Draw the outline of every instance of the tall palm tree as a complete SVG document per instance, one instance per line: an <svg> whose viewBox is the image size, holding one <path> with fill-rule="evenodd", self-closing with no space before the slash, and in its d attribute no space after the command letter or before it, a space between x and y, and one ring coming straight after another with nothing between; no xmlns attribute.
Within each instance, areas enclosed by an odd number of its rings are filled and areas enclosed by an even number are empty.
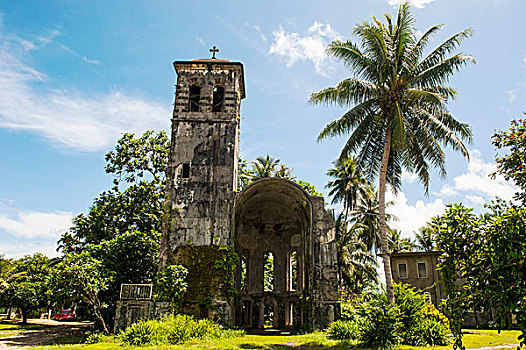
<svg viewBox="0 0 526 350"><path fill-rule="evenodd" d="M373 192L370 192L368 196L360 197L354 210L350 214L350 221L360 224L364 228L358 232L358 238L364 243L369 251L376 253L380 248L380 235L379 194L378 190ZM386 221L396 221L399 219L395 216L390 214L386 214ZM394 203L393 200L386 203L386 207L391 207ZM386 224L389 233L392 229Z"/></svg>
<svg viewBox="0 0 526 350"><path fill-rule="evenodd" d="M329 194L332 198L331 204L342 203L344 208L345 216L345 222L347 222L349 213L354 209L359 198L370 196L371 188L371 184L369 180L365 178L360 170L354 157L350 157L345 159L339 159L333 162L334 167L328 170L326 174L333 179L327 183L326 188L330 188Z"/></svg>
<svg viewBox="0 0 526 350"><path fill-rule="evenodd" d="M330 209L329 213L335 222L336 232L337 255L339 270L339 274L341 285L347 287L347 291L354 295L360 294L363 289L369 285L374 284L378 281L378 275L376 270L377 264L375 255L367 249L366 245L359 240L358 236L360 231L366 227L358 223L355 223L349 228L343 212L336 216L334 209Z"/></svg>
<svg viewBox="0 0 526 350"><path fill-rule="evenodd" d="M352 41L334 41L328 46L327 54L340 60L351 69L355 77L343 80L338 85L312 94L310 100L312 104L338 105L352 108L339 118L329 123L320 133L319 140L351 133L339 157L343 160L355 152L360 168L366 170L370 178L379 177L379 206L381 241L381 249L386 280L387 297L392 304L394 300L388 245L385 211L385 199L386 183L390 184L394 191L400 188L402 168L418 175L428 194L429 167L437 167L441 175L445 175L445 155L441 147L447 145L460 152L468 159L469 154L462 140L471 140L472 130L467 124L459 122L448 112L446 103L456 96L456 90L446 85L453 73L469 62L474 62L473 56L458 54L449 56L461 42L472 34L472 29L467 29L454 35L424 57L424 52L430 40L443 26L438 25L430 28L418 39L409 4L402 4L395 20L386 14L384 23L373 17L371 22L365 21L357 25L352 32L360 39L360 46Z"/></svg>

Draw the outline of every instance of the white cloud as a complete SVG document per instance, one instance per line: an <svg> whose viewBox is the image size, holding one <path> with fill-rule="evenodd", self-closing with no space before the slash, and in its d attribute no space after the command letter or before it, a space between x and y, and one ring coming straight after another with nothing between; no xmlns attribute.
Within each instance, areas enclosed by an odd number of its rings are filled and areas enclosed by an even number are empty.
<svg viewBox="0 0 526 350"><path fill-rule="evenodd" d="M425 202L419 199L415 204L410 204L404 192L399 192L396 198L393 197L392 192L386 191L386 201L393 200L396 203L385 211L398 217L399 221L391 221L390 226L403 232L404 237L414 237L413 233L426 223L434 216L443 214L446 206L445 203L454 202L461 202L468 206L472 206L481 210L484 204L489 203L497 196L506 200L511 200L513 196L518 189L511 183L507 181L502 177L498 176L494 179L490 178L489 174L493 173L497 168L495 163L483 161L481 153L477 150L471 150L471 159L465 172L453 178L449 183L444 185L438 193L433 193L437 198L431 201Z"/></svg>
<svg viewBox="0 0 526 350"><path fill-rule="evenodd" d="M91 59L89 59L85 56L83 56L79 54L73 50L66 46L62 44L60 44L60 47L65 50L65 51L82 60L87 63L88 63L97 65L101 63L97 60Z"/></svg>
<svg viewBox="0 0 526 350"><path fill-rule="evenodd" d="M440 215L443 213L446 207L442 199L437 199L431 202L427 203L421 200L417 201L414 205L409 204L405 193L400 191L396 197L393 197L392 191L386 191L386 201L394 200L395 204L393 206L386 208L386 212L397 217L399 221L392 221L389 223L390 227L400 230L403 234L404 237L414 237L413 231L415 232L429 221L433 216Z"/></svg>
<svg viewBox="0 0 526 350"><path fill-rule="evenodd" d="M0 249L0 256L10 259L17 259L22 257L26 255L32 255L36 253L41 253L45 255L50 258L59 256L61 254L56 251L57 245L56 241L47 241L49 240L39 241L32 240L18 243L8 244L3 243Z"/></svg>
<svg viewBox="0 0 526 350"><path fill-rule="evenodd" d="M444 185L438 194L439 196L450 197L454 196L458 194L456 190L449 185L447 184L445 185Z"/></svg>
<svg viewBox="0 0 526 350"><path fill-rule="evenodd" d="M473 200L477 196L484 199L485 203L489 203L496 195L506 200L511 200L517 189L513 184L505 180L502 176L498 176L494 179L490 179L489 175L497 170L496 164L492 162L485 162L482 158L481 153L476 149L471 152L471 159L468 165L468 171L453 178L454 190L466 196L470 195Z"/></svg>
<svg viewBox="0 0 526 350"><path fill-rule="evenodd" d="M331 67L327 67L327 58L325 51L328 43L333 40L341 39L341 35L328 24L323 24L319 22L315 21L308 31L306 35L301 35L294 32L287 32L280 26L278 31L273 31L274 41L270 47L269 54L275 54L279 56L285 61L288 68L299 61L312 61L317 73L324 76L328 76L332 71Z"/></svg>
<svg viewBox="0 0 526 350"><path fill-rule="evenodd" d="M418 175L414 173L408 172L404 169L402 172L402 182L405 183L412 183L416 180L418 179Z"/></svg>
<svg viewBox="0 0 526 350"><path fill-rule="evenodd" d="M414 6L418 8L423 8L428 4L434 1L435 0L409 0L409 3ZM408 0L387 0L388 4L394 6L400 5L401 4L407 1Z"/></svg>
<svg viewBox="0 0 526 350"><path fill-rule="evenodd" d="M507 91L506 92L507 96L508 94L508 99L511 104L517 97L517 92L514 90L509 90Z"/></svg>
<svg viewBox="0 0 526 350"><path fill-rule="evenodd" d="M205 41L204 43L203 39L198 36L195 37L196 41L198 41L199 44L204 47L205 45Z"/></svg>
<svg viewBox="0 0 526 350"><path fill-rule="evenodd" d="M0 229L6 231L9 235L20 238L25 238L58 239L60 235L72 226L72 221L73 214L70 212L61 212L63 211L51 212L18 211L16 214L12 215L5 213L0 213Z"/></svg>
<svg viewBox="0 0 526 350"><path fill-rule="evenodd" d="M253 25L248 23L245 23L246 26L255 30L258 34L261 40L261 41L265 43L267 40L266 36L265 36L260 27L258 24Z"/></svg>
<svg viewBox="0 0 526 350"><path fill-rule="evenodd" d="M84 151L98 151L108 149L123 131L140 133L148 129L159 129L167 126L169 119L169 108L157 102L149 101L139 96L130 96L117 89L108 93L91 94L75 91L74 87L61 90L53 89L48 85L51 79L24 62L26 58L16 46L27 47L19 39L15 42L11 40L0 45L0 127L15 130L21 130L33 132L57 144ZM49 37L39 39L42 43L59 34L54 32ZM92 63L96 62L81 56L84 61Z"/></svg>

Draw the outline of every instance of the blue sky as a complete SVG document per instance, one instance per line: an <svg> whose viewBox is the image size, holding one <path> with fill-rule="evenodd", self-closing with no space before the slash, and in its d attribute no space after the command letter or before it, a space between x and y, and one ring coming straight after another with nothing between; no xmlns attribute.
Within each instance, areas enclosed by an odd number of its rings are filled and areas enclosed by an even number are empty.
<svg viewBox="0 0 526 350"><path fill-rule="evenodd" d="M208 49L215 44L221 50L217 57L244 62L247 97L242 104L242 156L249 159L268 153L294 169L294 174L323 190L327 179L325 172L338 154L344 138L317 144L316 137L323 125L342 114L343 108L312 106L307 103L310 93L335 84L351 74L342 65L324 56L323 49L331 40L350 37L354 24L386 12L396 13L397 0L337 1L267 1L261 2L239 1L15 1L1 0L0 5L0 222L0 253L10 258L38 251L54 256L57 238L70 226L72 217L88 210L93 198L111 185L111 178L104 173L104 154L111 149L122 132L169 129L176 75L171 63L176 60L210 57ZM404 187L391 211L401 219L393 224L409 236L430 217L442 212L446 203L459 201L479 209L496 195L509 199L516 189L502 179L491 180L486 176L495 169L495 153L490 137L495 130L508 128L510 120L522 116L526 94L526 25L522 18L526 10L526 3L522 0L412 0L417 29L424 31L434 24L446 24L431 46L436 46L454 33L469 27L476 28L474 36L462 45L461 51L473 55L478 62L457 73L451 83L459 92L458 99L449 105L456 118L473 125L474 141L470 148L472 157L469 165L457 154L448 153L448 174L445 180L433 175L429 198L424 197L422 187L411 174L406 174Z"/></svg>

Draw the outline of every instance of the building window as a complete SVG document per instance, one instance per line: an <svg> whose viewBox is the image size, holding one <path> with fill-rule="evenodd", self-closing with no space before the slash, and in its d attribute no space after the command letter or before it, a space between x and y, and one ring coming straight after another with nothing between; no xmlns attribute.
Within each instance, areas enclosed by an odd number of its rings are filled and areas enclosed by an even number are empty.
<svg viewBox="0 0 526 350"><path fill-rule="evenodd" d="M407 264L405 263L399 263L398 266L399 277L402 279L404 279L408 278L407 269Z"/></svg>
<svg viewBox="0 0 526 350"><path fill-rule="evenodd" d="M190 176L190 167L189 163L183 163L182 166L182 178L189 178Z"/></svg>
<svg viewBox="0 0 526 350"><path fill-rule="evenodd" d="M213 97L212 112L221 112L222 110L224 98L224 88L220 86L216 86L213 91Z"/></svg>
<svg viewBox="0 0 526 350"><path fill-rule="evenodd" d="M241 257L241 261L240 282L240 286L241 290L245 290L247 289L248 281L248 254L245 250L242 255Z"/></svg>
<svg viewBox="0 0 526 350"><path fill-rule="evenodd" d="M289 291L297 291L298 269L297 255L296 251L292 251L289 255L289 284L288 282L289 287Z"/></svg>
<svg viewBox="0 0 526 350"><path fill-rule="evenodd" d="M427 274L426 263L424 262L420 262L418 263L417 264L418 278L427 278Z"/></svg>
<svg viewBox="0 0 526 350"><path fill-rule="evenodd" d="M263 280L264 288L264 292L274 291L274 257L272 252L267 252L264 256L264 282Z"/></svg>
<svg viewBox="0 0 526 350"><path fill-rule="evenodd" d="M190 87L189 100L189 111L192 112L198 112L199 110L199 103L200 99L201 89L199 86L195 85L191 85Z"/></svg>

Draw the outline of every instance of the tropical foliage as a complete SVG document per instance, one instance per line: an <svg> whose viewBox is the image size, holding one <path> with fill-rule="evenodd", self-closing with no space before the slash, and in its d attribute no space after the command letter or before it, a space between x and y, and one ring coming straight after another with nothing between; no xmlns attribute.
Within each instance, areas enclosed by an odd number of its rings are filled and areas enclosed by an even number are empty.
<svg viewBox="0 0 526 350"><path fill-rule="evenodd" d="M509 131L501 131L497 132L492 136L493 140L493 145L499 150L505 148L509 150L509 154L497 158L498 170L493 176L497 174L501 174L508 180L513 180L520 190L516 193L515 198L526 205L526 119L511 120L511 126Z"/></svg>
<svg viewBox="0 0 526 350"><path fill-rule="evenodd" d="M319 140L350 134L339 158L344 160L355 154L359 166L371 179L379 177L379 212L382 255L386 280L388 299L393 302L392 280L389 257L385 209L385 196L386 184L390 184L393 190L400 188L403 168L419 177L427 194L430 167L438 168L440 174L445 175L445 154L440 146L448 146L468 157L468 151L461 140L471 140L471 130L468 125L457 121L447 110L447 102L456 96L456 91L446 84L453 73L469 62L475 61L471 56L456 54L448 57L462 41L471 35L472 30L468 29L454 35L428 54L424 54L431 38L440 30L442 26L433 26L418 39L410 6L406 3L401 6L395 19L386 14L384 23L373 17L371 22L365 21L355 26L353 33L359 40L359 44L352 41L333 41L327 48L327 54L340 60L354 73L354 77L343 80L338 85L312 94L310 100L312 104L338 105L351 108L344 115L328 124L319 135Z"/></svg>
<svg viewBox="0 0 526 350"><path fill-rule="evenodd" d="M455 338L454 347L463 350L461 324L466 311L471 310L481 311L492 310L496 313L496 326L500 329L509 329L512 325L512 318L516 319L517 325L522 332L521 342L525 346L526 324L526 271L523 266L526 259L526 210L525 208L498 200L489 206L490 212L477 217L470 209L457 204L448 206L445 214L433 220L432 227L437 231L437 248L442 251L440 268L445 292L447 296L446 309L450 319L451 330ZM457 285L459 279L464 282L462 286Z"/></svg>
<svg viewBox="0 0 526 350"><path fill-rule="evenodd" d="M27 255L17 260L2 264L4 267L2 272L2 284L0 288L0 304L11 307L20 308L22 315L22 322L27 323L28 313L35 310L48 307L52 296L51 279L51 268L49 258L39 253L32 255Z"/></svg>

